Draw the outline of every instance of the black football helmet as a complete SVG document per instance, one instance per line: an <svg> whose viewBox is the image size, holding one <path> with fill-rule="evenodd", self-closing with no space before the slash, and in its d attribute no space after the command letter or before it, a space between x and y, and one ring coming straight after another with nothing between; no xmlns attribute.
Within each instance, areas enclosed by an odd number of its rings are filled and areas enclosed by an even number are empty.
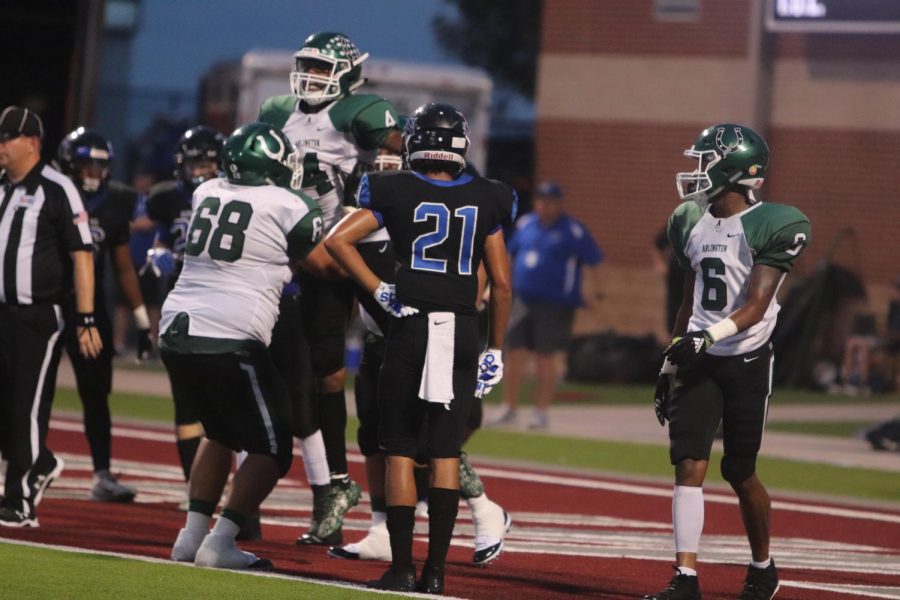
<svg viewBox="0 0 900 600"><path fill-rule="evenodd" d="M104 136L93 130L84 127L80 127L67 135L60 144L57 151L57 160L61 170L72 179L75 184L85 193L94 194L104 189L107 184L110 173L110 167L114 156L112 144Z"/></svg>
<svg viewBox="0 0 900 600"><path fill-rule="evenodd" d="M428 103L418 108L408 120L403 130L403 154L405 163L412 169L420 172L436 170L445 171L456 177L462 172L466 165L466 154L470 143L468 126L464 115L452 105L437 103Z"/></svg>
<svg viewBox="0 0 900 600"><path fill-rule="evenodd" d="M222 151L226 138L219 132L207 126L197 126L186 131L177 143L174 155L175 169L175 177L191 189L195 188L205 181L220 176L222 171L221 162Z"/></svg>

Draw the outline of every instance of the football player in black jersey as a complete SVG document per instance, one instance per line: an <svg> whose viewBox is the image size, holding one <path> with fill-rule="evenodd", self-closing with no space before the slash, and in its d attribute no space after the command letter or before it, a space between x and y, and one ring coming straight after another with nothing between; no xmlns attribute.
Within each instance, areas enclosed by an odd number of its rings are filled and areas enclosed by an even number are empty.
<svg viewBox="0 0 900 600"><path fill-rule="evenodd" d="M177 143L174 155L175 169L175 180L158 183L150 189L147 206L148 216L160 225L152 248L148 253L147 265L158 277L163 278L166 292L173 288L182 264L186 238L192 211L192 197L194 189L206 180L219 176L221 172L221 154L225 139L223 135L210 127L198 126L186 131ZM176 402L175 407L176 442L180 461L186 481L188 480L192 463L203 434L202 426L193 410Z"/></svg>
<svg viewBox="0 0 900 600"><path fill-rule="evenodd" d="M75 373L78 391L83 405L85 431L91 451L95 477L91 495L93 500L113 502L131 502L135 496L135 490L118 482L110 471L111 447L111 421L108 399L111 390L114 349L111 320L106 305L104 269L109 255L122 293L132 309L138 336L137 354L139 359L145 358L151 350L149 319L130 254L130 222L138 196L134 190L120 183L109 180L113 149L109 141L97 132L80 127L68 135L60 144L57 157L62 171L70 177L81 192L89 216L95 254L95 317L104 347L96 360L86 359L79 351L74 329L66 339L67 352ZM74 318L75 305L69 305L67 318Z"/></svg>
<svg viewBox="0 0 900 600"><path fill-rule="evenodd" d="M469 140L465 117L452 106L432 103L419 108L406 125L403 136L405 160L412 170L366 174L359 184L358 201L361 208L339 223L325 242L328 252L391 316L377 392L381 413L379 440L387 456L387 520L392 556L391 568L369 587L398 591L444 592L444 565L458 510L460 447L477 383L482 394L502 378L501 352L511 293L509 269L502 228L515 218L516 193L506 184L463 173ZM423 423L432 472L429 493L429 550L420 581L416 584L411 552L416 494L412 470ZM395 285L384 283L367 265L354 244L382 226L388 230L399 265ZM478 289L477 272L483 259L492 285L490 347L479 355L476 298Z"/></svg>

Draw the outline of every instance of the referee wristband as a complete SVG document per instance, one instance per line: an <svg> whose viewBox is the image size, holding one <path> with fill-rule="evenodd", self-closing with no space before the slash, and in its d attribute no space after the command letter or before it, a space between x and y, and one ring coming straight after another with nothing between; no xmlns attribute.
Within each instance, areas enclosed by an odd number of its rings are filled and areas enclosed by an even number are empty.
<svg viewBox="0 0 900 600"><path fill-rule="evenodd" d="M145 305L141 305L133 310L133 316L136 329L141 330L150 330L150 320Z"/></svg>
<svg viewBox="0 0 900 600"><path fill-rule="evenodd" d="M95 318L94 313L75 313L75 321L76 326L85 328L89 328L96 327Z"/></svg>
<svg viewBox="0 0 900 600"><path fill-rule="evenodd" d="M738 327L730 318L726 318L708 327L705 331L706 333L712 341L713 344L738 333Z"/></svg>

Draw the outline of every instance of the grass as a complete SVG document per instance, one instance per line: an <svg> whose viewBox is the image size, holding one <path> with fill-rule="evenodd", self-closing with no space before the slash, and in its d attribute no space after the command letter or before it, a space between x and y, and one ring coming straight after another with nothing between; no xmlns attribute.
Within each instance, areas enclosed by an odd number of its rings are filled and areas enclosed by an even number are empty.
<svg viewBox="0 0 900 600"><path fill-rule="evenodd" d="M666 446L573 438L496 430L481 430L465 447L471 453L490 458L527 461L540 464L593 469L616 473L652 476L671 477L672 471ZM897 502L897 491L900 487L900 474L763 457L759 461L759 473L769 487L787 491L808 492ZM113 416L152 420L172 423L173 407L171 399L118 393L109 398ZM54 408L80 412L81 406L75 390L57 389ZM712 458L715 468L710 468L709 481L722 482L717 467L721 455L715 452ZM356 420L351 418L347 430L348 447L355 448ZM603 386L601 394L616 394L620 392L617 386ZM796 397L805 398L817 397L832 398L823 394L800 392ZM648 396L641 396L641 402L646 404ZM782 424L791 426L805 424Z"/></svg>
<svg viewBox="0 0 900 600"><path fill-rule="evenodd" d="M104 555L71 552L12 544L0 543L0 564L4 565L2 597L20 600L51 598L89 598L93 600L180 598L219 600L230 598L253 598L257 600L282 600L286 598L315 598L319 600L336 600L371 597L377 594L360 590L332 587L291 579L256 577L219 570L192 568L171 564L147 562ZM401 596L378 594L378 598L397 598Z"/></svg>
<svg viewBox="0 0 900 600"><path fill-rule="evenodd" d="M766 426L767 431L773 431L789 433L850 438L856 438L865 430L871 427L875 424L869 421L808 422L802 422L783 421L779 422L769 422Z"/></svg>

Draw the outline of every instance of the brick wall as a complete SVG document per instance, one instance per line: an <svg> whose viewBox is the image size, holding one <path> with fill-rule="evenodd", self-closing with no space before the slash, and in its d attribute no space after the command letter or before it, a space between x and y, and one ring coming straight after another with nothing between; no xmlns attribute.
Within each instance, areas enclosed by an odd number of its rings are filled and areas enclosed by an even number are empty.
<svg viewBox="0 0 900 600"><path fill-rule="evenodd" d="M762 0L703 0L699 22L657 22L653 16L653 0L545 0L539 65L536 142L536 177L558 179L567 189L569 211L586 223L606 251L608 264L605 275L606 303L600 309L579 315L580 330L615 328L627 332L661 331L663 290L660 276L651 270L652 239L678 201L674 183L674 172L693 167L681 154L703 127L720 120L736 120L761 129L772 149L772 165L763 197L797 206L811 218L815 242L788 282L794 283L813 270L842 228L853 228L834 256L864 277L879 314L887 283L900 274L900 244L893 240L893 229L900 220L900 62L900 36L764 34L756 23Z"/></svg>

